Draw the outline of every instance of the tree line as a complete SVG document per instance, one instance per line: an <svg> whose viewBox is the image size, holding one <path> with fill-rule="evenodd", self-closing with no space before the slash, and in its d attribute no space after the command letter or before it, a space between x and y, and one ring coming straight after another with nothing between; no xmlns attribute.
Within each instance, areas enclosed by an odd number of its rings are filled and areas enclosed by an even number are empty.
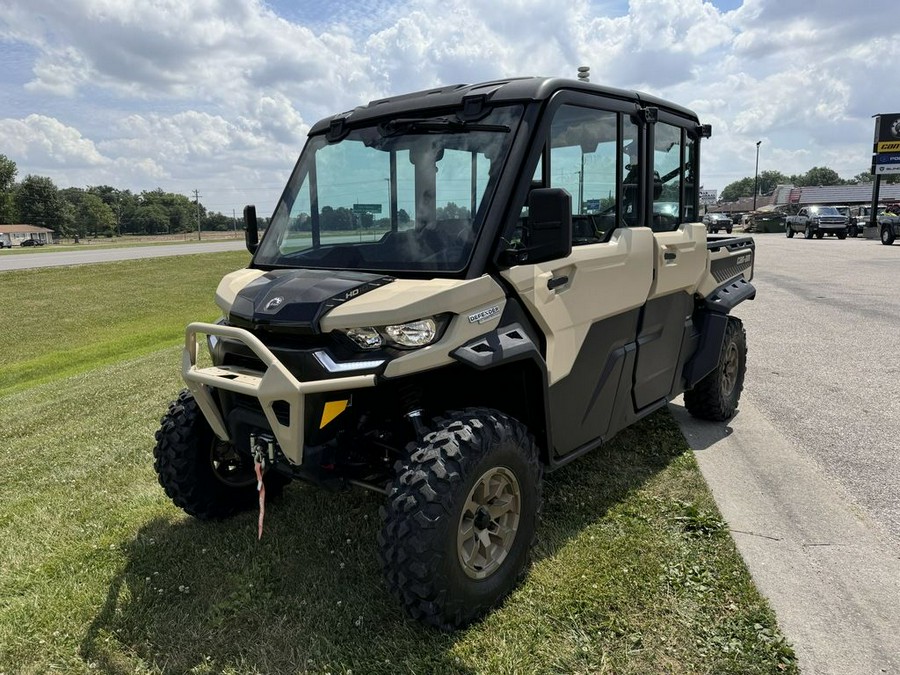
<svg viewBox="0 0 900 675"><path fill-rule="evenodd" d="M840 185L853 185L873 182L874 178L869 171L862 172L849 179L842 179L837 172L827 167L814 167L802 174L787 175L775 170L761 171L758 176L758 194L764 195L771 194L778 185L790 184L798 187ZM741 198L753 196L756 182L753 175L728 184L719 195L719 201L729 202L736 201ZM883 177L883 183L891 184L900 181L900 176Z"/></svg>
<svg viewBox="0 0 900 675"><path fill-rule="evenodd" d="M237 226L231 216L209 211L202 205L181 194L166 192L159 188L138 193L105 185L82 188L58 188L49 177L29 175L17 183L16 178L18 171L15 162L0 153L0 224L20 223L44 227L54 230L58 236L70 237L171 234L197 231L198 225L203 231L229 230ZM261 226L265 227L267 219L261 219Z"/></svg>

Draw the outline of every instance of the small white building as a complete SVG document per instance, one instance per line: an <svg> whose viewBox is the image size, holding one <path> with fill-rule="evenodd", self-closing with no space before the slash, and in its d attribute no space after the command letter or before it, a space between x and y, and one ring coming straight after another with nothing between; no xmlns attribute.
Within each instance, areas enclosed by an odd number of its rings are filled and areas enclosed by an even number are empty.
<svg viewBox="0 0 900 675"><path fill-rule="evenodd" d="M53 243L53 230L46 228L37 226L22 224L0 224L0 239L4 242L6 246L17 246L27 239L34 239L45 244L49 244Z"/></svg>

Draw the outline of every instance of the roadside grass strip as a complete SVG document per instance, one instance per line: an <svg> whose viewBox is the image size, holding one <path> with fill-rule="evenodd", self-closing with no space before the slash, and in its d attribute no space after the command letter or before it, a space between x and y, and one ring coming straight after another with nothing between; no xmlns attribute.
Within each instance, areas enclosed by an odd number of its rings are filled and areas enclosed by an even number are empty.
<svg viewBox="0 0 900 675"><path fill-rule="evenodd" d="M502 606L466 630L446 635L404 618L398 604L385 591L375 553L381 498L363 490L333 493L297 483L267 509L265 536L257 542L254 512L224 522L200 523L187 517L166 499L152 469L153 434L168 403L180 389L178 348L164 348L96 368L83 360L78 374L32 386L9 385L0 404L0 673L237 673L797 673L795 655L778 630L773 613L757 593L675 422L665 410L618 435L610 444L547 477L539 543L527 578ZM133 310L121 309L85 322L127 345L132 335L137 353L146 350ZM176 320L153 313L193 297L189 283L173 296L146 300L147 328L153 333ZM209 314L209 288L199 306L192 298L181 322ZM221 265L190 272L219 279ZM52 358L52 339L37 351L40 358ZM71 306L42 310L60 318ZM124 298L125 286L108 289ZM16 341L28 335L16 326Z"/></svg>
<svg viewBox="0 0 900 675"><path fill-rule="evenodd" d="M3 354L0 366L0 395L156 350L183 340L185 324L197 320L215 320L219 314L213 300L218 282L225 273L245 265L249 256L243 252L196 255L63 267L0 272L0 345Z"/></svg>

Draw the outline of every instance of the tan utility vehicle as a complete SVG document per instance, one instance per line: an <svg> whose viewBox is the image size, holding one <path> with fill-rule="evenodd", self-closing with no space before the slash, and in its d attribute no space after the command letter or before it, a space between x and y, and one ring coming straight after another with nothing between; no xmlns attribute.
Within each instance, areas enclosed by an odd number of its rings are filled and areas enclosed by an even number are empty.
<svg viewBox="0 0 900 675"><path fill-rule="evenodd" d="M651 96L568 80L530 78L442 88L378 101L316 123L260 242L254 207L244 209L251 266L224 277L215 296L224 317L217 324L193 323L187 329L182 373L188 387L170 407L156 436L155 465L162 486L178 507L201 519L219 519L257 504L257 467L270 496L293 478L333 488L364 487L386 496L378 548L388 586L412 616L445 629L466 625L500 601L515 585L528 559L540 515L542 475L571 461L684 392L686 407L697 417L723 421L734 414L743 385L746 349L743 325L728 314L742 300L753 298L754 243L750 237L709 236L698 218L699 147L709 131L691 111ZM209 355L199 350L205 334Z"/></svg>

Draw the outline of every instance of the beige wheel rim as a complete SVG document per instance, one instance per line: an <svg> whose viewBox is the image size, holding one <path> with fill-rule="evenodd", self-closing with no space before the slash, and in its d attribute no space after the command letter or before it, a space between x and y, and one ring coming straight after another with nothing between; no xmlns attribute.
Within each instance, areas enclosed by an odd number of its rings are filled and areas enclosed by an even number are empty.
<svg viewBox="0 0 900 675"><path fill-rule="evenodd" d="M521 508L521 495L519 483L511 471L503 467L493 467L478 479L467 497L459 521L457 547L459 561L467 576L474 579L484 579L495 573L503 563L514 543L520 520Z"/></svg>
<svg viewBox="0 0 900 675"><path fill-rule="evenodd" d="M739 367L739 356L737 347L734 342L730 342L727 347L723 360L721 387L723 395L727 397L731 395L737 383Z"/></svg>

